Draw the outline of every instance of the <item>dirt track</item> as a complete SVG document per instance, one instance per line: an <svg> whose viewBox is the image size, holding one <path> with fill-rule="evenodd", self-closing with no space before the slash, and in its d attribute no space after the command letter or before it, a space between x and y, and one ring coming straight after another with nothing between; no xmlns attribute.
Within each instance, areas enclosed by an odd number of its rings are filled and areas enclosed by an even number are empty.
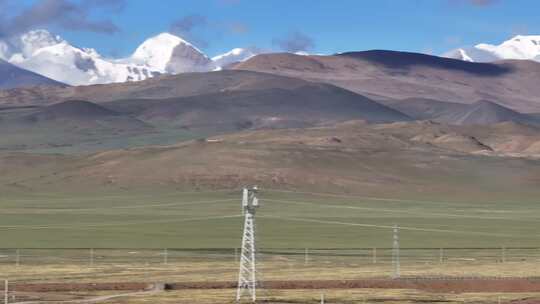
<svg viewBox="0 0 540 304"><path fill-rule="evenodd" d="M500 279L492 278L478 279L472 278L450 279L404 278L402 279L375 279L353 280L325 280L303 281L269 281L263 282L261 287L267 289L352 289L363 288L386 289L414 289L435 292L450 292L454 293L469 292L540 292L540 278L510 278ZM28 292L60 292L109 290L126 291L137 291L154 289L156 285L149 283L75 283L71 284L59 283L26 284L22 283L10 284L11 291ZM192 289L227 289L236 288L236 282L176 282L165 284L165 289L173 290Z"/></svg>
<svg viewBox="0 0 540 304"><path fill-rule="evenodd" d="M85 291L135 291L150 290L154 288L154 284L142 283L37 283L29 284L19 283L9 284L9 291L26 292L62 292ZM3 286L0 290L3 290Z"/></svg>

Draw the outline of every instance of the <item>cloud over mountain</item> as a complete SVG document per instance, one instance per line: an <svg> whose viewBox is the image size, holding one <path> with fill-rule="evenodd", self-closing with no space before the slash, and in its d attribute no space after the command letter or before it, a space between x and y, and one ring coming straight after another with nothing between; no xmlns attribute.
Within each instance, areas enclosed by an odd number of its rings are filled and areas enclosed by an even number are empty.
<svg viewBox="0 0 540 304"><path fill-rule="evenodd" d="M288 34L284 37L274 39L273 44L278 46L282 50L289 52L299 52L312 50L315 46L314 40L309 36L301 32L295 31L297 32L292 32Z"/></svg>
<svg viewBox="0 0 540 304"><path fill-rule="evenodd" d="M78 2L67 0L39 0L12 17L6 14L0 15L0 38L4 38L19 34L38 27L57 26L69 30L94 32L107 34L111 34L119 31L118 26L108 19L95 20L89 16L94 10L106 9L121 10L125 4L124 0L85 0ZM7 0L3 0L9 4Z"/></svg>

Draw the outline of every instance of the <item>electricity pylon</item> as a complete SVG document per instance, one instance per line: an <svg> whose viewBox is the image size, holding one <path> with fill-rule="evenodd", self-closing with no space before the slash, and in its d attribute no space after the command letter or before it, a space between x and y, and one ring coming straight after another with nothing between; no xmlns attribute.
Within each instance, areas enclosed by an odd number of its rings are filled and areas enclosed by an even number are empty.
<svg viewBox="0 0 540 304"><path fill-rule="evenodd" d="M394 268L393 278L399 278L400 276L400 255L399 240L399 236L398 234L399 230L398 225L394 225L393 230L393 242L392 257L392 261Z"/></svg>
<svg viewBox="0 0 540 304"><path fill-rule="evenodd" d="M256 300L256 290L257 286L256 271L255 219L255 212L259 205L258 199L256 196L257 192L257 188L256 186L250 189L244 188L242 198L242 208L244 216L244 225L241 250L238 283L236 301L239 302L245 294L254 303Z"/></svg>

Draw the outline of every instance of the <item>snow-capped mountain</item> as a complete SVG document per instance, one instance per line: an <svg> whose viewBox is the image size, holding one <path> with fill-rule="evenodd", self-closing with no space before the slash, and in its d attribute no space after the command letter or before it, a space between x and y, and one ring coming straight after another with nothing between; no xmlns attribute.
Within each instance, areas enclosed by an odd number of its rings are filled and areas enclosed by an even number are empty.
<svg viewBox="0 0 540 304"><path fill-rule="evenodd" d="M163 33L148 39L138 47L130 59L133 62L147 66L151 69L166 73L174 74L186 72L206 71L213 68L213 63L205 54L190 43L177 36L167 33Z"/></svg>
<svg viewBox="0 0 540 304"><path fill-rule="evenodd" d="M213 57L217 60L212 60L193 45L181 38L169 33L162 33L146 40L138 47L132 55L126 58L114 59L102 57L95 49L76 47L60 37L52 34L45 30L34 30L6 40L0 40L0 58L14 65L58 81L72 85L83 85L143 80L161 74L174 74L188 72L198 72L215 70L228 63L245 60L254 55L252 51L241 49L235 49L222 55Z"/></svg>
<svg viewBox="0 0 540 304"><path fill-rule="evenodd" d="M529 60L540 61L540 35L518 35L498 45L494 45L482 43L471 47L455 49L441 55L445 57L457 59L474 62L487 62L506 59Z"/></svg>
<svg viewBox="0 0 540 304"><path fill-rule="evenodd" d="M65 40L44 30L34 30L16 37L0 42L1 47L0 58L19 67L61 82L73 85L81 85L116 82L122 82L132 80L142 80L159 73L145 66L127 62L119 62L104 58L94 49L86 49L75 47Z"/></svg>
<svg viewBox="0 0 540 304"><path fill-rule="evenodd" d="M252 57L260 53L253 49L239 48L235 48L230 51L223 54L212 57L212 61L213 61L216 68L224 67L230 64L247 60Z"/></svg>

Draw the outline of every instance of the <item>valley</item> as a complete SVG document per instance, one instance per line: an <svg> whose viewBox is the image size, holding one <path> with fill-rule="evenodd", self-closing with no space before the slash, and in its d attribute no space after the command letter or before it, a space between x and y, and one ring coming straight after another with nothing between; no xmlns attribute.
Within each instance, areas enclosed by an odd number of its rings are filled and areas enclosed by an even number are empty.
<svg viewBox="0 0 540 304"><path fill-rule="evenodd" d="M540 179L540 107L538 85L539 63L531 61L472 62L416 53L377 50L323 55L283 53L256 54L244 48L211 58L186 41L170 34L160 34L144 42L128 59L112 61L56 38L43 51L14 53L24 57L19 66L29 65L37 69L53 58L57 69L79 55L84 61L61 77L71 78L63 83L21 69L10 63L0 63L9 70L0 76L0 124L0 216L3 244L0 254L0 266L6 271L20 300L82 301L138 303L154 296L165 303L199 297L209 287L203 303L228 302L237 272L239 229L242 225L241 188L257 184L261 207L257 214L257 244L263 257L262 269L270 285L268 303L316 303L312 289L326 291L330 301L349 303L368 300L386 303L407 302L460 302L471 298L476 303L511 301L538 297L537 285L526 280L537 276ZM394 227L398 224L403 279L395 279ZM68 292L49 289L48 280L75 289ZM166 291L148 285L162 281L180 290ZM129 288L127 295L112 292L109 288ZM64 52L59 58L49 56L60 49ZM514 283L501 283L501 276Z"/></svg>

